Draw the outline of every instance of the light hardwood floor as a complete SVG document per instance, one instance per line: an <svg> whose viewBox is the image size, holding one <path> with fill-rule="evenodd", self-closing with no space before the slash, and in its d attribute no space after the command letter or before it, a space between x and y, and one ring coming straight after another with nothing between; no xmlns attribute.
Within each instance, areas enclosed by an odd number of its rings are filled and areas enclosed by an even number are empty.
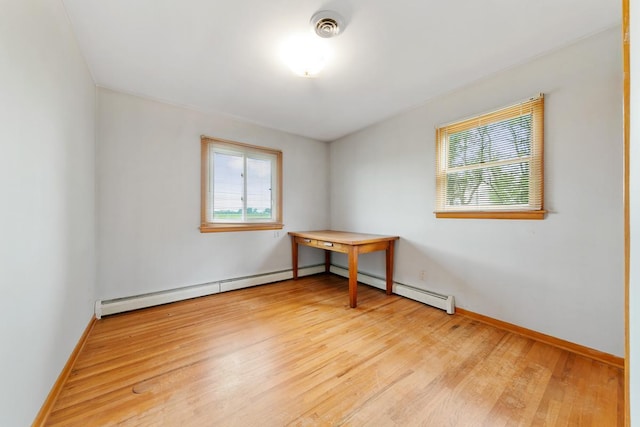
<svg viewBox="0 0 640 427"><path fill-rule="evenodd" d="M358 308L348 308L347 280L330 274L310 277L210 296L101 319L97 322L48 419L48 425L78 426L314 426L318 425L425 426L495 426L528 425L612 426L623 425L623 374L621 370L458 315L448 315L442 311L366 286L360 286Z"/></svg>

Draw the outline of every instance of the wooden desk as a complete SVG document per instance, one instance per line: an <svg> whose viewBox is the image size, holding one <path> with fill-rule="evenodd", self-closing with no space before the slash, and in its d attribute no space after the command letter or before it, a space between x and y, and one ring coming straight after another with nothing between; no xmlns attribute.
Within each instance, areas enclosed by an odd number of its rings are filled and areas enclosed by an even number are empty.
<svg viewBox="0 0 640 427"><path fill-rule="evenodd" d="M389 236L326 230L321 231L288 232L292 239L292 252L293 278L298 279L298 245L303 245L318 248L325 250L325 271L329 272L332 251L348 254L349 274L349 303L352 308L357 307L357 278L358 254L386 250L386 292L389 296L392 292L394 245L399 236Z"/></svg>

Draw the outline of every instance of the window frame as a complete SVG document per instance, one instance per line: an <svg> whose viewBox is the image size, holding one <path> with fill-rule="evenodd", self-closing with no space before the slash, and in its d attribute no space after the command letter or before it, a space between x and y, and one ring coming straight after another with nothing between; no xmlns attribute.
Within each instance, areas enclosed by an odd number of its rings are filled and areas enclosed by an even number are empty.
<svg viewBox="0 0 640 427"><path fill-rule="evenodd" d="M530 219L537 220L544 219L547 212L544 208L544 95L540 94L524 101L513 104L488 113L485 113L437 127L436 132L436 209L434 213L436 218L503 219ZM532 130L531 153L529 163L530 177L539 177L539 181L530 182L528 207L501 206L491 207L485 207L473 206L469 208L445 206L446 200L448 162L448 137L452 129L459 132L522 116L523 106L529 103L532 116ZM532 207L532 196L535 201L539 200L539 207Z"/></svg>
<svg viewBox="0 0 640 427"><path fill-rule="evenodd" d="M282 151L264 147L211 137L202 135L201 140L201 224L199 228L201 233L239 231L266 230L275 230L284 228L283 219L282 199L283 199ZM211 153L213 148L218 148L229 153L240 154L245 158L250 157L252 153L256 159L265 158L275 158L275 186L275 193L272 197L272 206L275 211L271 220L265 221L254 220L250 221L227 221L221 222L209 221L209 210L211 193L210 188L211 179L210 172ZM243 209L246 209L246 200L243 200ZM246 187L246 177L243 177L245 181Z"/></svg>

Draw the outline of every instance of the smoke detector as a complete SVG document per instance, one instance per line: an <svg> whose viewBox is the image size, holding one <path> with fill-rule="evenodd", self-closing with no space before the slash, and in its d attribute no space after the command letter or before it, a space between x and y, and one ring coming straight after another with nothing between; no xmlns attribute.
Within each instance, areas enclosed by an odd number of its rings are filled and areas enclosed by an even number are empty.
<svg viewBox="0 0 640 427"><path fill-rule="evenodd" d="M339 35L344 29L344 19L336 12L327 10L323 10L315 13L311 18L310 22L315 32L320 37L325 38L329 38Z"/></svg>

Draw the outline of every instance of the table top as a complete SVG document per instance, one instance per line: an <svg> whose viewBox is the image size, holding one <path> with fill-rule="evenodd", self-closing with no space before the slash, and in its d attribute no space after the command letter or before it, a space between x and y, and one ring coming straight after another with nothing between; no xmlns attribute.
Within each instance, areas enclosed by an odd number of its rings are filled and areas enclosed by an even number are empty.
<svg viewBox="0 0 640 427"><path fill-rule="evenodd" d="M304 238L328 241L349 245L359 245L394 240L398 240L400 236L394 236L371 234L367 234L350 232L329 230L319 230L317 231L311 231L291 232L287 233L292 236Z"/></svg>

